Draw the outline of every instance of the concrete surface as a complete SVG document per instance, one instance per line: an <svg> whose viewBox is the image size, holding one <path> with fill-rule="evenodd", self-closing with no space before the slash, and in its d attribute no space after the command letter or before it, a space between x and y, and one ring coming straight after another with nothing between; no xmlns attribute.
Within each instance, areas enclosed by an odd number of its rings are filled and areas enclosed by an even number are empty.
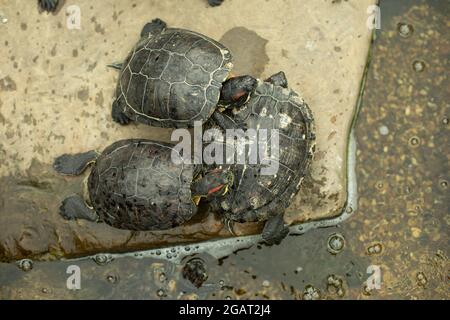
<svg viewBox="0 0 450 320"><path fill-rule="evenodd" d="M81 190L81 178L62 178L53 173L50 166L54 158L63 153L72 153L95 149L101 150L118 139L136 137L169 140L171 131L134 124L123 128L111 121L110 109L118 73L105 65L123 59L136 41L143 25L155 17L162 18L171 26L196 30L225 43L235 55L235 74L248 73L263 78L283 69L286 73L292 88L302 94L314 113L317 126L317 151L311 174L288 211L287 219L290 223L333 216L339 213L345 201L345 153L347 134L355 105L369 45L370 31L367 27L367 8L375 0L323 1L312 0L268 1L225 1L220 8L209 8L204 0L180 1L148 1L144 2L67 0L56 14L39 13L36 1L2 1L0 5L0 14L7 18L0 23L0 128L0 260L8 260L29 256L43 259L90 254L101 251L123 251L146 248L172 243L198 241L220 236L229 236L219 219L212 215L203 215L188 226L164 232L144 232L134 233L87 222L66 222L58 216L57 209L61 200L70 193ZM79 6L81 14L81 29L68 29L66 20L71 17L66 10L73 5ZM240 234L257 232L259 226L247 225L237 229Z"/></svg>

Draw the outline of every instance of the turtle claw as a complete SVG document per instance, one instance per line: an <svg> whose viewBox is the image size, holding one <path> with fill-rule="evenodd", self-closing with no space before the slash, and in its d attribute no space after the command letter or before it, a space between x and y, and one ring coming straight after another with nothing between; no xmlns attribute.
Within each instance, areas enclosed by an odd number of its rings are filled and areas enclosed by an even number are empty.
<svg viewBox="0 0 450 320"><path fill-rule="evenodd" d="M209 5L213 7L218 6L222 4L224 0L208 0Z"/></svg>
<svg viewBox="0 0 450 320"><path fill-rule="evenodd" d="M112 117L114 121L122 125L126 125L130 123L130 119L122 113L118 114L112 114L114 115Z"/></svg>
<svg viewBox="0 0 450 320"><path fill-rule="evenodd" d="M230 233L231 234L236 237L237 235L234 231L233 224L234 226L234 222L230 219L226 218L224 218L224 223L227 227L227 228Z"/></svg>
<svg viewBox="0 0 450 320"><path fill-rule="evenodd" d="M38 0L38 4L40 8L42 11L53 12L55 11L58 5L59 0Z"/></svg>

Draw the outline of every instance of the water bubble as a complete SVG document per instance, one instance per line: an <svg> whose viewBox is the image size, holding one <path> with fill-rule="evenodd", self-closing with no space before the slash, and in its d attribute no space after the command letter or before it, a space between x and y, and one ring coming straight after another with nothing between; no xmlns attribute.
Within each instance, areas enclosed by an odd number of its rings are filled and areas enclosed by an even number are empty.
<svg viewBox="0 0 450 320"><path fill-rule="evenodd" d="M268 280L264 280L262 284L263 287L269 287L270 286L270 282Z"/></svg>
<svg viewBox="0 0 450 320"><path fill-rule="evenodd" d="M343 249L345 245L345 239L342 234L338 233L334 233L330 235L327 242L327 248L329 252L333 254L337 254L341 252Z"/></svg>
<svg viewBox="0 0 450 320"><path fill-rule="evenodd" d="M297 267L294 272L297 274L301 272L302 270L303 272L303 268L301 267Z"/></svg>
<svg viewBox="0 0 450 320"><path fill-rule="evenodd" d="M369 296L371 295L371 290L367 284L365 284L363 288L363 293L364 295Z"/></svg>
<svg viewBox="0 0 450 320"><path fill-rule="evenodd" d="M113 284L117 283L118 279L118 277L114 275L107 275L106 279L109 283Z"/></svg>
<svg viewBox="0 0 450 320"><path fill-rule="evenodd" d="M376 243L368 247L367 251L369 255L378 254L382 252L382 247L381 243Z"/></svg>
<svg viewBox="0 0 450 320"><path fill-rule="evenodd" d="M442 189L447 189L448 187L448 181L444 180L441 180L439 184Z"/></svg>
<svg viewBox="0 0 450 320"><path fill-rule="evenodd" d="M404 23L399 23L398 26L398 31L401 36L406 38L411 36L413 33L414 29L412 25Z"/></svg>
<svg viewBox="0 0 450 320"><path fill-rule="evenodd" d="M164 297L165 295L165 291L162 289L158 289L157 292L157 296L160 297Z"/></svg>
<svg viewBox="0 0 450 320"><path fill-rule="evenodd" d="M420 60L415 60L413 63L413 69L414 71L419 73L424 71L425 67L425 62L424 62Z"/></svg>
<svg viewBox="0 0 450 320"><path fill-rule="evenodd" d="M409 144L414 147L417 147L420 143L420 139L416 136L414 136L409 139Z"/></svg>
<svg viewBox="0 0 450 320"><path fill-rule="evenodd" d="M419 286L425 286L428 282L428 281L424 273L422 272L418 272L416 276L417 281Z"/></svg>
<svg viewBox="0 0 450 320"><path fill-rule="evenodd" d="M159 281L162 282L163 282L167 279L165 274L163 273L162 272L159 276Z"/></svg>
<svg viewBox="0 0 450 320"><path fill-rule="evenodd" d="M316 288L311 285L307 285L303 293L303 299L306 300L316 300L320 299L320 291Z"/></svg>
<svg viewBox="0 0 450 320"><path fill-rule="evenodd" d="M228 300L232 300L231 296L226 296L225 299Z"/></svg>
<svg viewBox="0 0 450 320"><path fill-rule="evenodd" d="M49 293L49 290L47 288L43 288L42 287L41 292L45 294Z"/></svg>
<svg viewBox="0 0 450 320"><path fill-rule="evenodd" d="M159 250L157 250L156 253L156 255L159 255L157 256L161 255L161 251Z"/></svg>
<svg viewBox="0 0 450 320"><path fill-rule="evenodd" d="M101 253L94 256L94 261L99 265L104 265L110 262L111 261L111 257L105 254L103 254Z"/></svg>
<svg viewBox="0 0 450 320"><path fill-rule="evenodd" d="M23 259L19 261L18 260L17 264L20 269L26 272L27 271L29 271L33 269L33 261L29 259Z"/></svg>
<svg viewBox="0 0 450 320"><path fill-rule="evenodd" d="M183 249L186 251L190 251L190 247L188 246Z"/></svg>
<svg viewBox="0 0 450 320"><path fill-rule="evenodd" d="M384 136L389 134L389 130L387 126L383 125L379 127L378 130L381 135L385 135Z"/></svg>
<svg viewBox="0 0 450 320"><path fill-rule="evenodd" d="M449 118L445 117L442 119L442 123L445 125L448 125L449 121Z"/></svg>

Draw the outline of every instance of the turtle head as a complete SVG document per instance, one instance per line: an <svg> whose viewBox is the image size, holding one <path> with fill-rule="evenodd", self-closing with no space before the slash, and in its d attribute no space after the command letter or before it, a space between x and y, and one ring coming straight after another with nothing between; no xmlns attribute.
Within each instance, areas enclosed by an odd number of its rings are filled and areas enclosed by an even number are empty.
<svg viewBox="0 0 450 320"><path fill-rule="evenodd" d="M207 172L200 178L194 181L191 186L192 198L194 203L198 204L201 198L207 198L207 199L219 196L225 195L233 184L234 180L234 176L231 170L218 168Z"/></svg>
<svg viewBox="0 0 450 320"><path fill-rule="evenodd" d="M224 106L239 107L247 102L251 94L257 85L257 80L249 75L233 77L224 82L222 87L220 100L219 103Z"/></svg>

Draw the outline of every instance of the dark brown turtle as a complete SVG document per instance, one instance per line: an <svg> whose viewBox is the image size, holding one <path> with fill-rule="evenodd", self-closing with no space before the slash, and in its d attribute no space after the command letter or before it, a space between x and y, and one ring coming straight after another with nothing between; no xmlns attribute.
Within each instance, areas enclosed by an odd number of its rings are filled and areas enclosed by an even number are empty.
<svg viewBox="0 0 450 320"><path fill-rule="evenodd" d="M195 121L204 122L212 116L219 125L225 126L224 119L218 109L218 105L226 107L237 107L243 104L247 100L249 92L253 90L256 84L256 80L249 76L243 76L230 78L230 72L233 66L231 53L224 45L202 34L188 30L173 28L167 28L166 23L159 19L156 19L145 25L141 33L141 38L126 59L124 63L111 65L121 69L112 110L112 119L121 124L128 124L131 120L159 127L192 127Z"/></svg>
<svg viewBox="0 0 450 320"><path fill-rule="evenodd" d="M288 229L284 223L283 215L291 200L298 191L303 178L308 169L312 159L315 143L315 133L313 116L307 104L294 91L287 88L287 81L281 72L276 79L269 79L264 82L259 80L255 90L251 93L249 101L243 107L224 112L223 116L229 118L230 122L244 123L247 129L254 129L258 134L262 133L261 129L267 129L268 143L258 144L259 152L263 146L267 152L259 155L258 163L249 163L249 156L243 164L220 165L223 170L232 170L234 177L234 182L228 193L221 197L213 198L212 205L230 221L243 222L267 221L262 234L263 239L270 244L279 243L288 233ZM266 168L272 164L276 164L277 170L262 175L262 169ZM279 138L279 144L271 144L277 133ZM274 152L278 147L278 157ZM262 157L267 161L264 165ZM226 140L225 145L230 142ZM224 143L217 141L213 143Z"/></svg>
<svg viewBox="0 0 450 320"><path fill-rule="evenodd" d="M140 139L131 139L116 142L109 146L100 154L94 151L71 155L62 155L55 160L54 167L57 172L68 175L78 175L82 173L89 163L94 163L87 182L87 195L85 199L79 195L70 196L64 200L60 208L60 214L67 219L79 218L94 221L102 221L116 228L132 230L160 230L175 227L189 220L197 211L198 198L225 193L232 179L229 173L218 170L201 177L201 166L182 163L178 164L172 160L182 159L179 153L170 144Z"/></svg>

